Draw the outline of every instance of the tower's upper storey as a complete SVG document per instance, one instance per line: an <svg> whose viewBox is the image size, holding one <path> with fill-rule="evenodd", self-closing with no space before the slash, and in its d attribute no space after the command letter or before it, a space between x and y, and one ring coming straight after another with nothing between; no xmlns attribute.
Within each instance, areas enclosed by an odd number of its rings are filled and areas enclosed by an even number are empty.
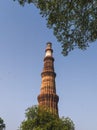
<svg viewBox="0 0 97 130"><path fill-rule="evenodd" d="M45 52L45 57L50 56L52 57L53 56L52 43L48 42L47 45Z"/></svg>
<svg viewBox="0 0 97 130"><path fill-rule="evenodd" d="M42 73L41 72L42 75L46 74L49 75L47 73L51 74L49 73L54 72L52 73L55 77L56 75L54 71L54 61L53 54L52 43L48 42L45 50L44 64L44 65Z"/></svg>

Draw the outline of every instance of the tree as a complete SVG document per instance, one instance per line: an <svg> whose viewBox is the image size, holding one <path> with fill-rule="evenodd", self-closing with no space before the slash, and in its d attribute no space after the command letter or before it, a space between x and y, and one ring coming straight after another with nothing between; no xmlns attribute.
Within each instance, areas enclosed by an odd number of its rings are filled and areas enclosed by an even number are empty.
<svg viewBox="0 0 97 130"><path fill-rule="evenodd" d="M23 121L20 127L21 130L74 130L74 125L71 119L69 118L60 118L56 115L52 115L52 113L50 111L46 110L43 108L42 109L38 107L34 106L31 107L26 110L26 120Z"/></svg>
<svg viewBox="0 0 97 130"><path fill-rule="evenodd" d="M25 5L25 3L33 3L39 10L40 8L40 15L41 13L42 17L45 17L47 21L47 27L51 29L53 29L54 34L59 42L61 43L62 48L62 52L64 56L68 55L69 52L74 49L77 48L84 50L88 47L90 46L88 45L96 40L97 40L97 0L79 0L81 1L75 0L18 0L21 5Z"/></svg>
<svg viewBox="0 0 97 130"><path fill-rule="evenodd" d="M3 120L0 116L0 130L4 130L2 129L5 128L5 125Z"/></svg>

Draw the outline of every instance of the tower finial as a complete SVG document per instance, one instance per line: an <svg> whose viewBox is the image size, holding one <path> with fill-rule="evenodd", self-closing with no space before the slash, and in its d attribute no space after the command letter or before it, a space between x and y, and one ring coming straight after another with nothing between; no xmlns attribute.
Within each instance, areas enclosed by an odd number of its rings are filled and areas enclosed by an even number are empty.
<svg viewBox="0 0 97 130"><path fill-rule="evenodd" d="M47 42L47 48L52 49L52 43L51 42Z"/></svg>

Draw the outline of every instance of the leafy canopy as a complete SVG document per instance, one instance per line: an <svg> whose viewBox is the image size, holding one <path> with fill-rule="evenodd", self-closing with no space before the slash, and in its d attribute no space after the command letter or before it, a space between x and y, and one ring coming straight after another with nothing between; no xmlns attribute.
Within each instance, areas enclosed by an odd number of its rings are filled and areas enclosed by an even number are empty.
<svg viewBox="0 0 97 130"><path fill-rule="evenodd" d="M5 128L5 125L3 120L0 116L0 130L4 130L2 129Z"/></svg>
<svg viewBox="0 0 97 130"><path fill-rule="evenodd" d="M36 106L33 106L29 108L26 110L26 120L23 121L20 127L20 130L74 130L74 125L71 119L69 118L60 118L56 115L52 115L52 113L42 108L40 108Z"/></svg>
<svg viewBox="0 0 97 130"><path fill-rule="evenodd" d="M62 48L62 52L64 56L68 55L69 52L74 49L77 48L84 50L89 46L89 43L94 42L97 38L97 0L58 0L17 0L19 1L21 5L24 5L26 3L33 3L36 7L40 9L40 15L41 13L42 17L45 17L47 21L47 27L53 29L54 34L59 42L61 43Z"/></svg>

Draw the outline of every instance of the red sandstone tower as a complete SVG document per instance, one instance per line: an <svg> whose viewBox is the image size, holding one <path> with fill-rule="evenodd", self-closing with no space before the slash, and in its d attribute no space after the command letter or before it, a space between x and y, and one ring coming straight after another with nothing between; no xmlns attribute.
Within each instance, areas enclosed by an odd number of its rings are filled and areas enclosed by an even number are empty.
<svg viewBox="0 0 97 130"><path fill-rule="evenodd" d="M54 61L53 54L52 45L51 43L47 43L47 46L45 51L44 64L43 70L41 74L42 80L41 86L40 93L38 97L38 100L39 106L43 106L45 108L49 109L53 114L57 114L58 116L58 102L59 98L56 93L56 86L55 81L56 73L54 71Z"/></svg>

